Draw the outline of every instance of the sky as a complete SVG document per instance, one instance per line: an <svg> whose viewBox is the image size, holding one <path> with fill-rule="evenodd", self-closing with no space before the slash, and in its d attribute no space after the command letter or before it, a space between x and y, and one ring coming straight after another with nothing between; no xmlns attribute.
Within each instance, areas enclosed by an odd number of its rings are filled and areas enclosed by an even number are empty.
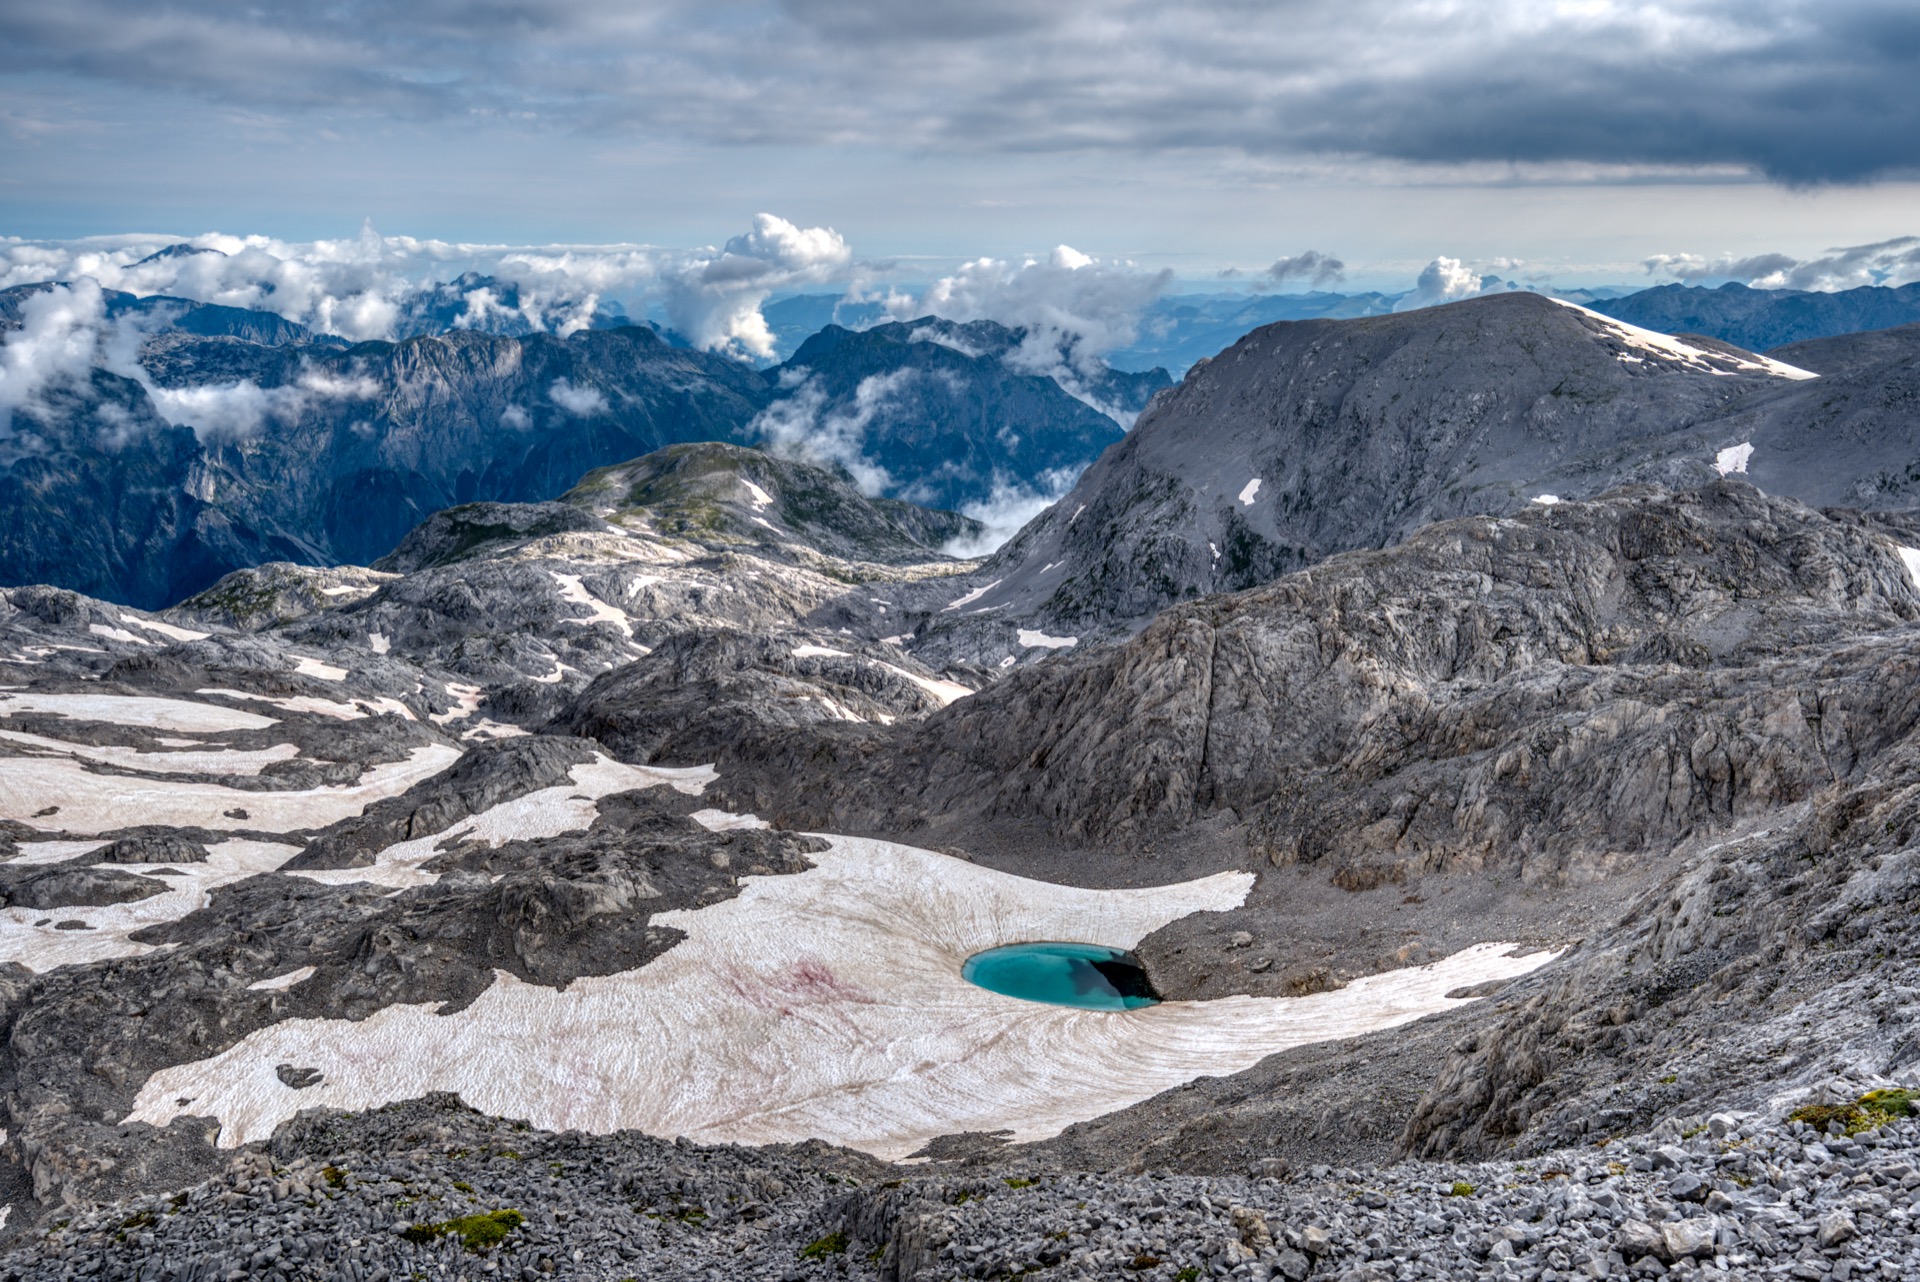
<svg viewBox="0 0 1920 1282"><path fill-rule="evenodd" d="M303 269L344 332L378 330L381 278L508 259L670 307L711 346L755 347L755 298L805 288L957 297L989 315L988 293L1034 306L1044 277L1085 293L1088 269L1109 289L1410 289L1489 273L1559 286L1729 280L1819 288L1920 279L1920 80L1920 7L1911 0L758 0L255 0L0 0L0 284L98 262L108 277L170 239L245 248Z"/></svg>

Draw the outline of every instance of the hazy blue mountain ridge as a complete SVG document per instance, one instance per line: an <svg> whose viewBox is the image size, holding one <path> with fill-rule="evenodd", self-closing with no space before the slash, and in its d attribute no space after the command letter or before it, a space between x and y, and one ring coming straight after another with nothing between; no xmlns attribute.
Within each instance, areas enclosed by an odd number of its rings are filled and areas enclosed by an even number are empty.
<svg viewBox="0 0 1920 1282"><path fill-rule="evenodd" d="M46 582L129 604L156 606L182 599L234 569L270 561L361 565L389 551L407 531L439 509L476 501L530 502L557 498L588 472L685 441L765 445L859 475L872 495L956 507L1047 476L1072 477L1121 434L1119 425L1050 378L1008 361L1025 336L987 322L951 329L966 352L926 337L947 331L947 322L919 322L920 341L899 325L832 335L808 349L807 364L762 371L730 357L675 346L650 326L508 336L466 327L388 343L315 336L270 314L110 293L107 319L134 317L141 328L138 367L55 384L13 414L0 463L0 583ZM1069 374L1082 396L1100 396L1129 416L1168 381L1165 375L1116 375L1098 368ZM0 332L16 327L30 287L0 293Z"/></svg>
<svg viewBox="0 0 1920 1282"><path fill-rule="evenodd" d="M960 324L931 317L856 331L832 325L807 340L773 378L791 390L790 405L819 403L812 425L832 431L834 423L859 423L867 458L892 478L891 494L947 509L988 496L997 483L1039 484L1048 475L1075 475L1124 434L1115 413L1130 421L1157 392L1172 385L1164 369L1134 375L1102 368L1089 375L1053 362L1058 372L1049 374L1021 356L1025 333L982 321ZM1080 396L1062 389L1065 380Z"/></svg>
<svg viewBox="0 0 1920 1282"><path fill-rule="evenodd" d="M1695 333L1729 342L1752 351L1766 351L1782 345L1850 333L1884 329L1920 321L1920 282L1897 287L1868 286L1833 292L1751 289L1736 282L1710 289L1676 284L1657 287L1622 298L1593 304L1595 310L1662 333Z"/></svg>

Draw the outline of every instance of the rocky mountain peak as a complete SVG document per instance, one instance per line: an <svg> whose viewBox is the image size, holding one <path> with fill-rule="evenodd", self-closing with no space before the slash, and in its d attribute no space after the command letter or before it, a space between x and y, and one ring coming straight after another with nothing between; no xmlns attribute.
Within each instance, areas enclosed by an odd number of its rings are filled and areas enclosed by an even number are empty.
<svg viewBox="0 0 1920 1282"><path fill-rule="evenodd" d="M937 559L940 545L979 534L980 523L962 515L861 494L844 471L835 471L726 443L708 442L673 446L632 461L589 473L562 501L623 527L665 537L687 538L712 546L776 547L796 541L823 555L887 563Z"/></svg>
<svg viewBox="0 0 1920 1282"><path fill-rule="evenodd" d="M1709 339L1683 340L1643 330L1570 303L1516 291L1392 316L1276 323L1252 332L1155 401L1128 437L1104 454L1069 493L997 553L978 578L990 586L967 611L1080 634L1125 632L1181 598L1256 585L1345 549L1385 546L1434 520L1593 495L1629 479L1690 486L1744 467L1752 452L1722 460L1719 453L1743 440L1730 425L1741 413L1797 396L1833 396L1812 371ZM964 615L943 625L959 639L975 630Z"/></svg>

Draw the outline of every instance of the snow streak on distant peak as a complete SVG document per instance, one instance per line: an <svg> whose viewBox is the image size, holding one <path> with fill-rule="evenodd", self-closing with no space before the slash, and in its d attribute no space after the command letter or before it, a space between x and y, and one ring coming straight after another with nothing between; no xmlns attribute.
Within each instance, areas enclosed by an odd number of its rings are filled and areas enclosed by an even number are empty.
<svg viewBox="0 0 1920 1282"><path fill-rule="evenodd" d="M1677 361L1694 370L1720 375L1753 372L1799 381L1816 379L1816 373L1763 356L1751 354L1741 355L1697 347L1672 337L1633 325L1560 298L1551 298L1556 304L1580 312L1633 347L1669 362Z"/></svg>

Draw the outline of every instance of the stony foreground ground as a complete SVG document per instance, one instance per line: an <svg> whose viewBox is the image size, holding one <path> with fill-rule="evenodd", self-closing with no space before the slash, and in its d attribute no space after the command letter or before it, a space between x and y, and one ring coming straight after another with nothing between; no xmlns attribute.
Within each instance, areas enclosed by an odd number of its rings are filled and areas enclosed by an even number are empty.
<svg viewBox="0 0 1920 1282"><path fill-rule="evenodd" d="M1157 1279L1559 1279L1689 1275L1708 1278L1897 1279L1920 1276L1920 1123L1906 1117L1847 1136L1804 1123L1715 1117L1665 1123L1652 1134L1518 1162L1308 1170L1283 1178L1087 1174L1035 1169L890 1167L825 1145L778 1149L706 1148L636 1136L550 1135L473 1113L446 1096L352 1117L309 1114L283 1130L268 1149L238 1153L223 1176L177 1193L83 1210L0 1262L4 1279L276 1280L503 1279L1124 1278Z"/></svg>

